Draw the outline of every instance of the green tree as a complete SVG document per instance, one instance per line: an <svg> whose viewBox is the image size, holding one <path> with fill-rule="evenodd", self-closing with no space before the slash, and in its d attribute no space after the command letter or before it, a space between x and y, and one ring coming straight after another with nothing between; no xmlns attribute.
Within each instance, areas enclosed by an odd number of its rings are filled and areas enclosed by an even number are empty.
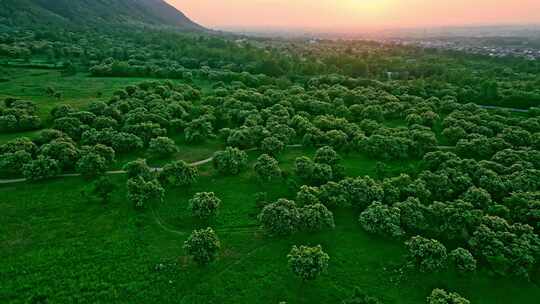
<svg viewBox="0 0 540 304"><path fill-rule="evenodd" d="M213 161L214 168L220 173L226 175L237 175L247 167L247 153L236 148L228 147L223 151L219 151L214 154Z"/></svg>
<svg viewBox="0 0 540 304"><path fill-rule="evenodd" d="M469 251L463 248L458 248L451 251L449 255L449 259L452 264L458 271L463 273L470 272L474 272L477 267L477 261Z"/></svg>
<svg viewBox="0 0 540 304"><path fill-rule="evenodd" d="M278 161L272 157L266 154L262 154L257 160L254 165L254 170L260 181L269 182L280 178L282 174Z"/></svg>
<svg viewBox="0 0 540 304"><path fill-rule="evenodd" d="M278 138L272 136L266 138L261 142L260 149L262 153L270 155L275 157L279 155L283 150L285 146L283 142L278 139Z"/></svg>
<svg viewBox="0 0 540 304"><path fill-rule="evenodd" d="M318 188L305 185L303 185L297 193L296 198L296 203L302 206L318 204L320 202L319 198L321 195L321 190Z"/></svg>
<svg viewBox="0 0 540 304"><path fill-rule="evenodd" d="M300 229L307 231L314 232L321 231L325 229L333 229L335 226L333 213L326 208L323 204L318 203L306 205L299 210L299 223Z"/></svg>
<svg viewBox="0 0 540 304"><path fill-rule="evenodd" d="M159 174L159 178L162 183L166 185L175 186L189 186L197 182L199 175L198 171L196 167L190 165L183 161L175 161L175 162L165 165L162 170Z"/></svg>
<svg viewBox="0 0 540 304"><path fill-rule="evenodd" d="M289 235L293 233L297 230L300 217L299 211L294 201L284 199L280 199L275 202L265 206L259 215L258 218L264 230L269 234L275 236L280 236Z"/></svg>
<svg viewBox="0 0 540 304"><path fill-rule="evenodd" d="M167 137L158 137L150 140L148 152L152 155L154 155L159 158L163 158L168 157L172 155L178 151L178 148L173 140Z"/></svg>
<svg viewBox="0 0 540 304"><path fill-rule="evenodd" d="M212 228L208 228L194 231L192 233L184 243L184 249L193 259L197 264L202 265L208 265L217 258L221 245L218 237Z"/></svg>
<svg viewBox="0 0 540 304"><path fill-rule="evenodd" d="M363 292L358 288L355 288L353 295L349 298L343 301L342 300L342 304L382 304L382 302L377 298L368 295Z"/></svg>
<svg viewBox="0 0 540 304"><path fill-rule="evenodd" d="M448 292L442 289L434 289L431 294L427 299L427 304L470 304L470 301L464 298L460 295L457 293L452 292Z"/></svg>
<svg viewBox="0 0 540 304"><path fill-rule="evenodd" d="M212 192L203 192L199 193L196 193L193 198L189 200L189 209L194 217L202 219L208 219L216 216L218 212L219 208L221 204L221 200Z"/></svg>
<svg viewBox="0 0 540 304"><path fill-rule="evenodd" d="M79 157L79 151L74 143L68 140L56 139L40 147L40 153L46 157L57 160L62 170L68 170L74 168Z"/></svg>
<svg viewBox="0 0 540 304"><path fill-rule="evenodd" d="M128 163L124 165L123 170L127 172L126 173L128 178L134 178L140 176L145 180L149 180L154 179L154 175L151 168L148 165L145 159L137 159L137 160L129 162Z"/></svg>
<svg viewBox="0 0 540 304"><path fill-rule="evenodd" d="M84 178L92 178L97 176L102 175L106 172L107 168L107 161L100 155L96 153L87 153L80 158L76 165L77 172L81 174Z"/></svg>
<svg viewBox="0 0 540 304"><path fill-rule="evenodd" d="M447 260L447 252L445 246L437 240L424 238L420 236L414 236L405 243L408 251L408 265L422 272L432 272L440 270L445 267Z"/></svg>
<svg viewBox="0 0 540 304"><path fill-rule="evenodd" d="M157 180L152 180L146 181L142 176L137 176L137 177L128 179L127 184L127 198L135 207L140 208L144 207L153 200L161 202L163 198L165 192L163 188Z"/></svg>
<svg viewBox="0 0 540 304"><path fill-rule="evenodd" d="M31 161L24 165L23 166L23 175L27 180L32 181L36 181L51 178L56 176L60 173L60 169L58 161L40 155L37 159Z"/></svg>
<svg viewBox="0 0 540 304"><path fill-rule="evenodd" d="M321 246L319 245L314 247L302 246L293 246L290 252L287 256L289 266L294 274L303 281L310 281L315 279L327 270L330 257L323 251Z"/></svg>
<svg viewBox="0 0 540 304"><path fill-rule="evenodd" d="M404 235L404 232L400 226L401 220L400 209L396 207L390 207L379 202L375 202L360 214L359 220L361 225L367 232L395 238L398 238Z"/></svg>

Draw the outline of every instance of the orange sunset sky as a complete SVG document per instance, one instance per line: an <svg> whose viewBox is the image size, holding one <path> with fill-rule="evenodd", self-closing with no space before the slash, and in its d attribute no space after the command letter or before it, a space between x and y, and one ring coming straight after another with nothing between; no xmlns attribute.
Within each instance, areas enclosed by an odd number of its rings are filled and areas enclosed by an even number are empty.
<svg viewBox="0 0 540 304"><path fill-rule="evenodd" d="M459 25L529 24L540 24L540 0L353 0L166 0L195 21L207 27L214 28L228 28L232 27L253 28L282 28L341 29L345 30L362 29L377 29L384 28Z"/></svg>

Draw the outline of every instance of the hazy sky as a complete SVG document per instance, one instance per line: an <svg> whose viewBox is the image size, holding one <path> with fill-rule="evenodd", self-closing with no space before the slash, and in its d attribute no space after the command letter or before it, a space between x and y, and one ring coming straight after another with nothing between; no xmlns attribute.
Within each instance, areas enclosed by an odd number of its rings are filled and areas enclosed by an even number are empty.
<svg viewBox="0 0 540 304"><path fill-rule="evenodd" d="M166 0L178 8L195 21L207 27L214 28L242 27L247 28L303 28L326 29L364 29L427 26L497 24L519 23L536 24L540 23L540 0Z"/></svg>

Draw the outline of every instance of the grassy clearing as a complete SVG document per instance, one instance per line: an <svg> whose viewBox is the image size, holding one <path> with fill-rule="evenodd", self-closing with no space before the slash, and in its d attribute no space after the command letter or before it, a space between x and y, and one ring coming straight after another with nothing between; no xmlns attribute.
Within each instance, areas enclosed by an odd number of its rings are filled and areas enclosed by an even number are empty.
<svg viewBox="0 0 540 304"><path fill-rule="evenodd" d="M154 207L157 218L150 209L140 212L133 210L125 200L124 176L113 176L119 187L110 203L103 205L84 200L80 193L88 182L79 178L57 179L41 183L0 186L0 250L0 302L22 303L35 296L47 297L51 303L77 302L82 303L108 302L123 303L146 302L158 299L160 303L276 303L280 301L291 303L339 303L355 286L359 286L391 303L422 303L432 288L441 287L457 291L479 304L536 303L540 293L540 289L530 283L492 277L482 271L472 277L460 277L451 272L432 275L400 275L394 270L404 263L404 249L401 243L367 235L357 224L357 214L351 210L336 210L336 230L314 234L300 234L287 238L272 239L261 234L256 227L254 194L261 191L268 192L271 199L291 195L283 183L260 184L250 170L236 177L217 176L209 164L200 168L202 175L198 184L190 188L168 189L165 201ZM197 191L215 191L223 201L221 213L211 225L215 227L223 244L220 258L212 265L202 268L193 265L183 252L182 245L190 230L207 224L192 220L187 210L187 200ZM314 282L302 284L288 271L285 257L293 244L321 244L331 257L329 273ZM349 155L342 160L350 172L369 174L374 169L363 156ZM283 167L290 168L296 156L314 152L289 148L280 158ZM255 152L250 154L251 161L258 156Z"/></svg>
<svg viewBox="0 0 540 304"><path fill-rule="evenodd" d="M129 85L134 85L146 80L156 80L151 78L144 78L102 77L104 78L91 77L86 73L79 73L73 76L69 76L65 77L61 75L61 71L56 70L17 68L6 68L4 70L11 81L0 83L0 100L9 97L13 97L35 101L38 106L38 113L43 119L47 118L50 111L54 106L61 104L69 104L76 108L82 108L91 101L98 100L105 100L111 96L116 91L124 88ZM62 99L57 99L47 95L45 90L50 87L58 91L62 92ZM209 83L202 81L195 81L195 85L200 86L204 91L209 89Z"/></svg>
<svg viewBox="0 0 540 304"><path fill-rule="evenodd" d="M195 267L184 255L181 245L187 236L163 230L156 222L150 210L136 212L127 204L123 187L115 192L112 202L106 205L87 202L79 194L86 182L78 178L49 181L45 183L0 187L1 201L0 256L1 302L23 303L33 296L45 296L53 303L77 302L84 303L107 302L128 303L158 300L162 303L276 303L283 300L292 303L338 303L355 286L361 286L391 303L420 304L433 287L442 287L459 291L477 304L535 303L540 295L540 290L530 283L493 278L484 273L479 273L473 277L459 277L452 273L432 275L411 275L401 278L392 270L403 263L404 250L400 243L366 235L355 222L357 215L349 209L336 212L337 230L316 234L301 234L281 239L269 239L255 230L225 230L240 224L254 223L247 214L254 208L252 195L262 189L279 196L279 184L264 188L251 180L250 172L239 177L219 178L204 175L198 186L188 191L180 189L170 190L165 202L158 207L158 212L165 225L174 229L188 232L198 224L189 221L183 205L190 192L200 189L219 191L223 201L222 213L215 224L223 245L221 256L217 262L206 268ZM300 284L287 269L285 257L293 244L322 244L331 257L329 273L315 282ZM125 177L117 176L117 184L123 184Z"/></svg>

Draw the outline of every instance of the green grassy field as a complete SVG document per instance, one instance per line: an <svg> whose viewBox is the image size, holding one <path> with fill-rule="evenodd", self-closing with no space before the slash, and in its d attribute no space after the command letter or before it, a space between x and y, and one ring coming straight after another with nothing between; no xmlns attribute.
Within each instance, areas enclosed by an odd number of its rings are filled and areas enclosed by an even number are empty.
<svg viewBox="0 0 540 304"><path fill-rule="evenodd" d="M530 282L493 276L482 270L468 276L460 276L450 271L430 275L398 272L405 261L403 243L369 235L358 224L356 211L349 209L335 210L336 230L310 234L304 233L285 238L269 238L257 228L255 193L266 192L270 200L294 197L285 182L259 183L251 168L237 177L219 176L209 163L198 168L201 174L198 183L189 188L168 188L164 201L141 211L135 210L126 199L125 175L112 175L118 187L109 203L103 204L89 201L82 195L89 181L76 177L50 180L45 182L0 185L0 303L56 303L232 303L340 303L355 287L359 287L391 304L422 304L433 288L442 288L458 292L476 304L537 304L540 297L540 287ZM95 98L100 91L106 99L114 91L127 85L142 82L141 78L91 78L84 74L62 78L59 71L50 70L6 69L13 80L0 84L0 99L11 96L37 101L43 118L57 104L68 103L80 108ZM303 284L288 270L286 256L292 245L321 245L331 258L328 273L313 282ZM185 254L182 245L194 228L213 226L221 240L222 247L218 261L206 267L197 267ZM173 159L195 162L210 157L225 146L218 139L195 145L185 143L183 134L169 134L177 143L180 151L168 159L149 159L150 166L159 166ZM188 201L195 192L213 191L222 199L220 214L210 223L193 220L187 209ZM347 176L375 175L376 162L361 153L342 154ZM304 155L312 157L316 149L288 148L278 159L283 170L292 171L295 158ZM416 171L420 161L387 162L391 175ZM118 156L114 169L119 169L128 161L149 155L139 152ZM0 143L22 136L33 137L37 132L0 134ZM45 96L44 89L49 86L63 92L64 97L59 100ZM260 153L252 150L249 154L251 166ZM392 121L388 125L395 127L402 126L404 122ZM208 83L198 82L198 86L208 89Z"/></svg>
<svg viewBox="0 0 540 304"><path fill-rule="evenodd" d="M31 100L37 103L39 110L39 114L42 118L46 118L54 106L61 104L69 104L76 108L80 108L92 101L97 100L105 100L110 97L112 93L127 86L139 83L146 80L156 80L149 78L133 78L113 77L109 78L105 77L91 77L86 73L78 73L73 76L62 76L60 70L9 68L3 70L9 77L10 81L0 83L0 101L7 97L13 97ZM62 98L58 99L47 95L45 90L49 87L57 91L62 92ZM208 90L208 83L200 81L194 82L204 90Z"/></svg>
<svg viewBox="0 0 540 304"><path fill-rule="evenodd" d="M46 296L51 303L82 302L86 303L111 302L130 303L158 298L160 303L276 303L283 300L292 303L339 303L356 285L392 303L420 303L433 288L440 287L456 290L477 304L535 303L540 295L540 289L530 283L492 277L482 271L471 277L460 277L451 272L432 275L399 274L395 271L404 261L404 247L399 243L367 235L356 222L357 214L351 210L336 210L336 230L315 234L299 234L292 237L276 239L266 237L256 228L254 193L265 190L273 198L290 195L283 184L261 185L249 171L237 177L217 177L209 164L201 168L202 176L198 184L190 189L168 189L165 201L142 212L136 211L128 204L123 186L116 191L111 202L105 205L87 201L80 195L86 183L82 178L69 178L34 184L19 184L0 187L0 216L3 224L0 229L1 264L0 269L0 302L24 303L31 297ZM221 213L211 225L215 227L223 245L218 262L203 268L194 265L184 254L182 244L191 230L206 223L193 222L186 209L188 200L196 191L215 191L223 201ZM321 244L331 257L329 272L315 282L302 284L289 273L285 257L293 244ZM119 185L123 185L125 176L114 176ZM347 163L356 162L352 157Z"/></svg>

